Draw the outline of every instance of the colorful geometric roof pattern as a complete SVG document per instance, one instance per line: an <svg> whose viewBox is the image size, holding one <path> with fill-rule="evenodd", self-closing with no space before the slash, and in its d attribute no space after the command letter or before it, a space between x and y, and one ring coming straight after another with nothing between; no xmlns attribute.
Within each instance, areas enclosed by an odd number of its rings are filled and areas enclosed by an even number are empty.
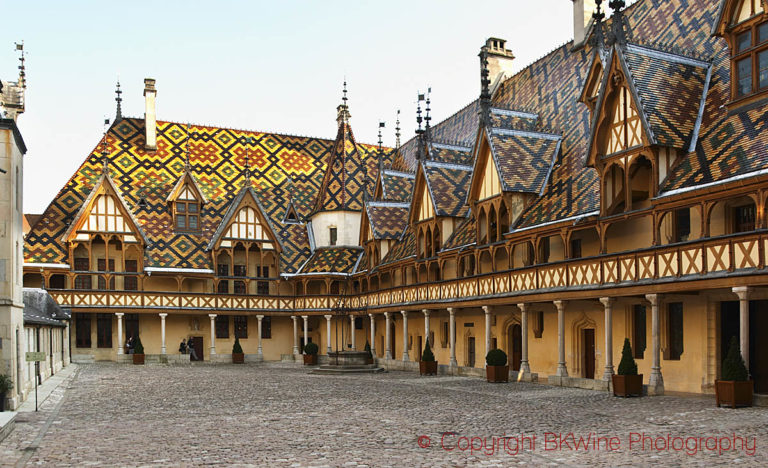
<svg viewBox="0 0 768 468"><path fill-rule="evenodd" d="M534 113L494 107L490 108L490 127L499 128L525 130L534 130L538 122L538 115Z"/></svg>
<svg viewBox="0 0 768 468"><path fill-rule="evenodd" d="M384 265L396 262L416 255L416 241L412 226L408 225L403 233L401 239L390 249L385 257L381 260L381 265Z"/></svg>
<svg viewBox="0 0 768 468"><path fill-rule="evenodd" d="M651 143L681 149L687 150L695 136L696 123L703 109L702 96L707 92L709 74L711 67L709 63L675 54L646 47L628 44L625 51L619 48L618 53L625 64L633 85L630 89L636 92L638 102L651 131Z"/></svg>
<svg viewBox="0 0 768 468"><path fill-rule="evenodd" d="M434 141L432 141L426 145L429 151L428 157L432 160L447 163L466 165L471 165L473 159L472 146L463 146L448 144Z"/></svg>
<svg viewBox="0 0 768 468"><path fill-rule="evenodd" d="M437 216L460 217L466 216L468 209L466 202L466 198L472 174L472 166L446 163L434 161L424 161L422 165L430 193L435 206L435 212Z"/></svg>
<svg viewBox="0 0 768 468"><path fill-rule="evenodd" d="M315 251L307 262L301 269L299 275L308 274L330 273L343 274L353 274L363 251L362 247L323 247L315 250Z"/></svg>
<svg viewBox="0 0 768 468"><path fill-rule="evenodd" d="M443 246L443 250L445 250L462 247L476 243L476 237L477 237L475 220L474 215L470 215L460 223Z"/></svg>
<svg viewBox="0 0 768 468"><path fill-rule="evenodd" d="M408 222L408 214L410 206L408 203L401 203L382 201L375 201L366 203L366 210L373 233L375 239L399 239Z"/></svg>
<svg viewBox="0 0 768 468"><path fill-rule="evenodd" d="M309 258L310 252L305 226L298 224L282 224L290 197L300 217L307 217L315 204L334 142L324 139L220 128L160 121L157 125L157 151L144 150L144 119L125 118L114 123L107 133L107 157L115 186L147 236L148 245L145 251L145 266L151 267L208 269L212 267L209 253L204 251L235 196L243 185L246 137L252 139L248 146L252 186L272 225L280 237L284 250L281 256L282 273L293 273ZM56 196L29 234L25 244L25 261L39 263L68 263L67 249L61 239L75 215L102 175L101 144L97 146ZM191 173L210 202L202 207L200 234L177 233L168 228L172 225L171 207L166 201L168 195L184 172L187 128L189 132L189 160ZM375 178L378 166L376 147L357 144L359 153L370 169L368 176Z"/></svg>
<svg viewBox="0 0 768 468"><path fill-rule="evenodd" d="M412 195L415 181L415 174L413 174L386 169L382 171L381 183L382 181L382 194L381 199L391 201L409 201Z"/></svg>
<svg viewBox="0 0 768 468"><path fill-rule="evenodd" d="M516 130L493 128L490 132L489 141L492 155L501 176L500 178L505 191L540 193L546 183L559 152L561 137L556 135Z"/></svg>

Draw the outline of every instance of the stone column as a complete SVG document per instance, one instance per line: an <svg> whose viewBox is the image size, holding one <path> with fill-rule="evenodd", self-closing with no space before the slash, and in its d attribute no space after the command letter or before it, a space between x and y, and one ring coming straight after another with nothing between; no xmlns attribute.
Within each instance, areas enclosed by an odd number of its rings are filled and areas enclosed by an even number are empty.
<svg viewBox="0 0 768 468"><path fill-rule="evenodd" d="M210 318L211 339L210 354L212 356L216 355L215 344L215 319L217 316L217 314L208 314Z"/></svg>
<svg viewBox="0 0 768 468"><path fill-rule="evenodd" d="M659 311L659 295L655 294L647 294L646 299L651 303L652 315L652 359L651 374L649 378L648 390L649 394L660 395L664 393L664 386L660 363L660 334Z"/></svg>
<svg viewBox="0 0 768 468"><path fill-rule="evenodd" d="M117 354L120 355L124 354L124 346L122 326L122 319L125 313L115 313L117 320L118 347ZM69 339L67 337L67 342Z"/></svg>
<svg viewBox="0 0 768 468"><path fill-rule="evenodd" d="M293 355L297 355L299 354L298 345L298 335L297 316L291 316L291 318L293 322Z"/></svg>
<svg viewBox="0 0 768 468"><path fill-rule="evenodd" d="M556 376L561 377L567 377L568 374L565 356L565 325L564 310L566 305L566 301L553 301L558 311L558 367L556 372Z"/></svg>
<svg viewBox="0 0 768 468"><path fill-rule="evenodd" d="M434 345L430 340L430 335L429 330L430 332L430 311L427 309L423 309L422 311L424 315L425 331L425 341L429 343L431 348L435 346ZM421 352L421 350L418 351Z"/></svg>
<svg viewBox="0 0 768 468"><path fill-rule="evenodd" d="M258 345L257 350L257 360L263 360L262 336L262 321L265 315L257 315L257 321L258 325L257 334L258 341L257 342Z"/></svg>
<svg viewBox="0 0 768 468"><path fill-rule="evenodd" d="M517 305L521 312L521 341L522 339L521 347L521 358L520 371L524 374L530 374L530 368L528 360L528 305L524 303L521 303Z"/></svg>
<svg viewBox="0 0 768 468"><path fill-rule="evenodd" d="M370 344L371 352L374 357L376 357L375 342L375 323L374 314L369 314L370 320Z"/></svg>
<svg viewBox="0 0 768 468"><path fill-rule="evenodd" d="M403 317L403 348L402 361L409 361L408 344L408 312L404 310L401 313Z"/></svg>
<svg viewBox="0 0 768 468"><path fill-rule="evenodd" d="M603 380L610 382L614 373L613 358L612 322L612 306L616 299L609 297L604 297L599 300L604 306L605 348L605 369L604 371Z"/></svg>
<svg viewBox="0 0 768 468"><path fill-rule="evenodd" d="M350 329L351 345L351 349L352 351L356 351L355 337L355 317L354 315L350 315Z"/></svg>
<svg viewBox="0 0 768 468"><path fill-rule="evenodd" d="M490 350L491 344L491 306L481 306L485 314L485 355L483 355L483 360L485 363L485 357Z"/></svg>
<svg viewBox="0 0 768 468"><path fill-rule="evenodd" d="M449 335L450 357L450 361L449 363L451 367L457 367L458 365L456 358L455 333L455 308L448 308L449 316Z"/></svg>
<svg viewBox="0 0 768 468"><path fill-rule="evenodd" d="M324 315L325 318L327 322L327 352L329 355L332 351L331 340L331 323L332 315Z"/></svg>
<svg viewBox="0 0 768 468"><path fill-rule="evenodd" d="M161 354L167 354L166 341L166 321L167 313L161 313L159 314L161 321Z"/></svg>
<svg viewBox="0 0 768 468"><path fill-rule="evenodd" d="M303 330L304 346L306 346L308 342L308 318L307 314L302 316L303 322Z"/></svg>
<svg viewBox="0 0 768 468"><path fill-rule="evenodd" d="M390 330L391 326L390 317L390 312L384 312L385 320L385 352L384 359L392 360L391 345L391 341Z"/></svg>
<svg viewBox="0 0 768 468"><path fill-rule="evenodd" d="M743 287L735 287L731 289L738 296L739 300L740 313L739 318L740 318L739 325L740 349L747 371L750 371L749 352L749 335L750 331L749 324L749 297L750 289L747 287L741 286Z"/></svg>

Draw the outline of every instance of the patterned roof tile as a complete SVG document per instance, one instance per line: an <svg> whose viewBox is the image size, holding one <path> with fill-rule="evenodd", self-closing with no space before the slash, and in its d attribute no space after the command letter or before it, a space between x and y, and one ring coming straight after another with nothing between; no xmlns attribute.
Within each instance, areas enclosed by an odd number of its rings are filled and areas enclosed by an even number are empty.
<svg viewBox="0 0 768 468"><path fill-rule="evenodd" d="M363 249L356 247L324 247L316 249L308 261L302 268L299 274L320 273L335 273L350 274L354 273L357 264L360 257L363 253Z"/></svg>

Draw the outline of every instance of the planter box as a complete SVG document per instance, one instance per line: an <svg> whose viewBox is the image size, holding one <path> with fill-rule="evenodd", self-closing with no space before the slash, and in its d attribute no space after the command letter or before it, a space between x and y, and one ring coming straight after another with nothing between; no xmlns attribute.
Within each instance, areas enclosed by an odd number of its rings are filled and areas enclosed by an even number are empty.
<svg viewBox="0 0 768 468"><path fill-rule="evenodd" d="M232 353L232 362L235 364L243 364L244 362L244 353Z"/></svg>
<svg viewBox="0 0 768 468"><path fill-rule="evenodd" d="M642 396L643 392L643 374L635 375L619 375L616 374L612 375L613 395L619 397Z"/></svg>
<svg viewBox="0 0 768 468"><path fill-rule="evenodd" d="M493 383L509 382L509 366L507 365L505 366L486 366L486 371L487 381Z"/></svg>
<svg viewBox="0 0 768 468"><path fill-rule="evenodd" d="M438 361L420 361L419 364L420 371L420 375L437 375Z"/></svg>
<svg viewBox="0 0 768 468"><path fill-rule="evenodd" d="M145 363L145 355L143 354L132 354L133 364L142 365Z"/></svg>
<svg viewBox="0 0 768 468"><path fill-rule="evenodd" d="M715 387L716 402L718 407L722 405L729 406L732 408L741 407L748 407L752 406L753 396L753 381L728 381L716 380Z"/></svg>
<svg viewBox="0 0 768 468"><path fill-rule="evenodd" d="M318 360L318 356L315 354L307 355L306 353L303 357L304 365L317 365Z"/></svg>

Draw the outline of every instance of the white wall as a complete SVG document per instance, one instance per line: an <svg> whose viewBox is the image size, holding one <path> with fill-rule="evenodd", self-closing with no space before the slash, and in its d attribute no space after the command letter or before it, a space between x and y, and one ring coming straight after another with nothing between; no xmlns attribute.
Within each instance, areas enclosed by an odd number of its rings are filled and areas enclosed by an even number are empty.
<svg viewBox="0 0 768 468"><path fill-rule="evenodd" d="M339 211L334 211L330 212L322 212L315 215L312 219L312 227L316 247L324 247L330 245L330 240L329 227L337 227L337 240L336 245L354 246L358 246L360 233L361 216L361 212Z"/></svg>

